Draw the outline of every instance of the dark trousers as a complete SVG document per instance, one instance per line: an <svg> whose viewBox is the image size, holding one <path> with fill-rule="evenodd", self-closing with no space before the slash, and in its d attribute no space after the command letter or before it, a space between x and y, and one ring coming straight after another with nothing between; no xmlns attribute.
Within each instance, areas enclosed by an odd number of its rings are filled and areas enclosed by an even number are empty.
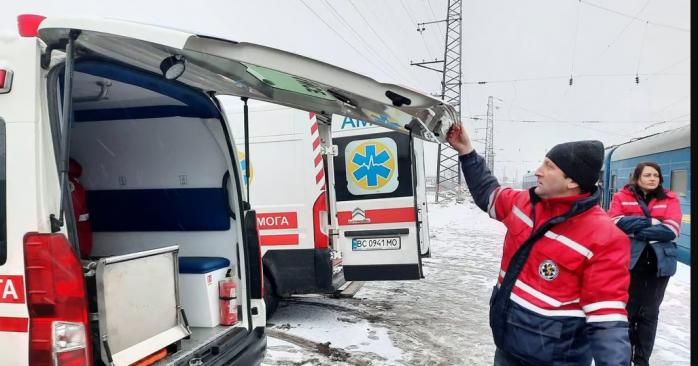
<svg viewBox="0 0 698 366"><path fill-rule="evenodd" d="M641 255L636 265L631 271L631 279L629 293L629 300L627 306L629 325L629 335L632 348L632 363L637 366L649 366L649 360L655 340L660 305L663 300L669 277L657 277L657 261L653 250L648 246Z"/></svg>
<svg viewBox="0 0 698 366"><path fill-rule="evenodd" d="M534 364L526 362L518 358L507 352L497 348L495 353L494 362L494 366L534 366Z"/></svg>
<svg viewBox="0 0 698 366"><path fill-rule="evenodd" d="M494 366L546 366L533 362L525 361L501 349L497 348L495 353L494 362ZM582 361L575 363L564 363L568 366L572 365L579 366L587 366L591 364L591 359L587 362Z"/></svg>

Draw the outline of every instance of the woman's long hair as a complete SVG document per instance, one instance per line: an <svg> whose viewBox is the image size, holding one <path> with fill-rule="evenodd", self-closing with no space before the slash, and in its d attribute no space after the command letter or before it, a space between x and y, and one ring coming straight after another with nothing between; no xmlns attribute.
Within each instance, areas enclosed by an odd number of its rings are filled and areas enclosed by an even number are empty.
<svg viewBox="0 0 698 366"><path fill-rule="evenodd" d="M657 199L661 199L666 198L666 195L663 186L664 181L660 166L653 162L641 162L637 164L637 165L631 177L630 181L630 185L634 188L635 192L640 193L642 192L638 184L640 178L645 167L650 167L654 169L658 172L659 176L659 185L652 191L647 193L655 195Z"/></svg>

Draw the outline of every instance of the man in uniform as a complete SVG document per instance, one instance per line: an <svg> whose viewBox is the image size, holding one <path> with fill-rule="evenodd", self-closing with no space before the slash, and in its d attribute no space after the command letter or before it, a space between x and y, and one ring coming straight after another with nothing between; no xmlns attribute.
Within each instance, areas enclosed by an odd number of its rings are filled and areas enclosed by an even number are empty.
<svg viewBox="0 0 698 366"><path fill-rule="evenodd" d="M490 301L490 322L496 347L494 366L589 366L593 357L596 366L629 366L630 351L626 303L628 299L630 247L629 239L612 221L598 204L601 193L596 185L605 154L601 141L576 141L556 145L546 155L542 164L536 171L537 185L525 191L502 187L486 166L483 158L476 153L464 128L459 122L449 130L447 141L458 153L464 176L475 203L492 217L504 223L508 230L505 238L499 276Z"/></svg>

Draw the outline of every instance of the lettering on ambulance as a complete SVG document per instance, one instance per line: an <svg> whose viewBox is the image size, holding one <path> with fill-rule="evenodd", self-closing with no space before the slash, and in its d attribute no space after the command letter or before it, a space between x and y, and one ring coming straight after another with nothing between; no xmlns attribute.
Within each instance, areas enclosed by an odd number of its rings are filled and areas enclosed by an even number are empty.
<svg viewBox="0 0 698 366"><path fill-rule="evenodd" d="M25 303L24 284L23 276L4 276L0 275L0 303Z"/></svg>
<svg viewBox="0 0 698 366"><path fill-rule="evenodd" d="M362 120L354 119L350 117L344 117L344 119L341 126L341 129L359 128L368 127L371 125L367 122Z"/></svg>
<svg viewBox="0 0 698 366"><path fill-rule="evenodd" d="M282 233L278 230L292 230L297 231L298 227L297 212L276 212L274 213L257 213L257 225L260 236L260 244L264 246L277 245L295 245L299 244L299 233Z"/></svg>
<svg viewBox="0 0 698 366"><path fill-rule="evenodd" d="M276 213L257 213L257 222L258 230L283 229L294 229L298 228L297 217L297 212L278 212Z"/></svg>

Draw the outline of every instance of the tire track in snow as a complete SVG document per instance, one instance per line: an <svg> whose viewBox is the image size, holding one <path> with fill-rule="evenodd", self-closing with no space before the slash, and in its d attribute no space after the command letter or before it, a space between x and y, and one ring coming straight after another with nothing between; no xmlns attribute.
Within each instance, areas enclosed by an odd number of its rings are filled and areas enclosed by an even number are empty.
<svg viewBox="0 0 698 366"><path fill-rule="evenodd" d="M303 337L282 331L267 328L267 336L290 343L301 348L306 351L322 356L332 362L332 365L366 366L375 365L377 361L385 361L385 357L369 352L363 352L354 350L348 351L340 347L331 347L329 342L322 343L313 341ZM298 362L291 362L290 365L327 365L325 361L318 358L312 358Z"/></svg>

